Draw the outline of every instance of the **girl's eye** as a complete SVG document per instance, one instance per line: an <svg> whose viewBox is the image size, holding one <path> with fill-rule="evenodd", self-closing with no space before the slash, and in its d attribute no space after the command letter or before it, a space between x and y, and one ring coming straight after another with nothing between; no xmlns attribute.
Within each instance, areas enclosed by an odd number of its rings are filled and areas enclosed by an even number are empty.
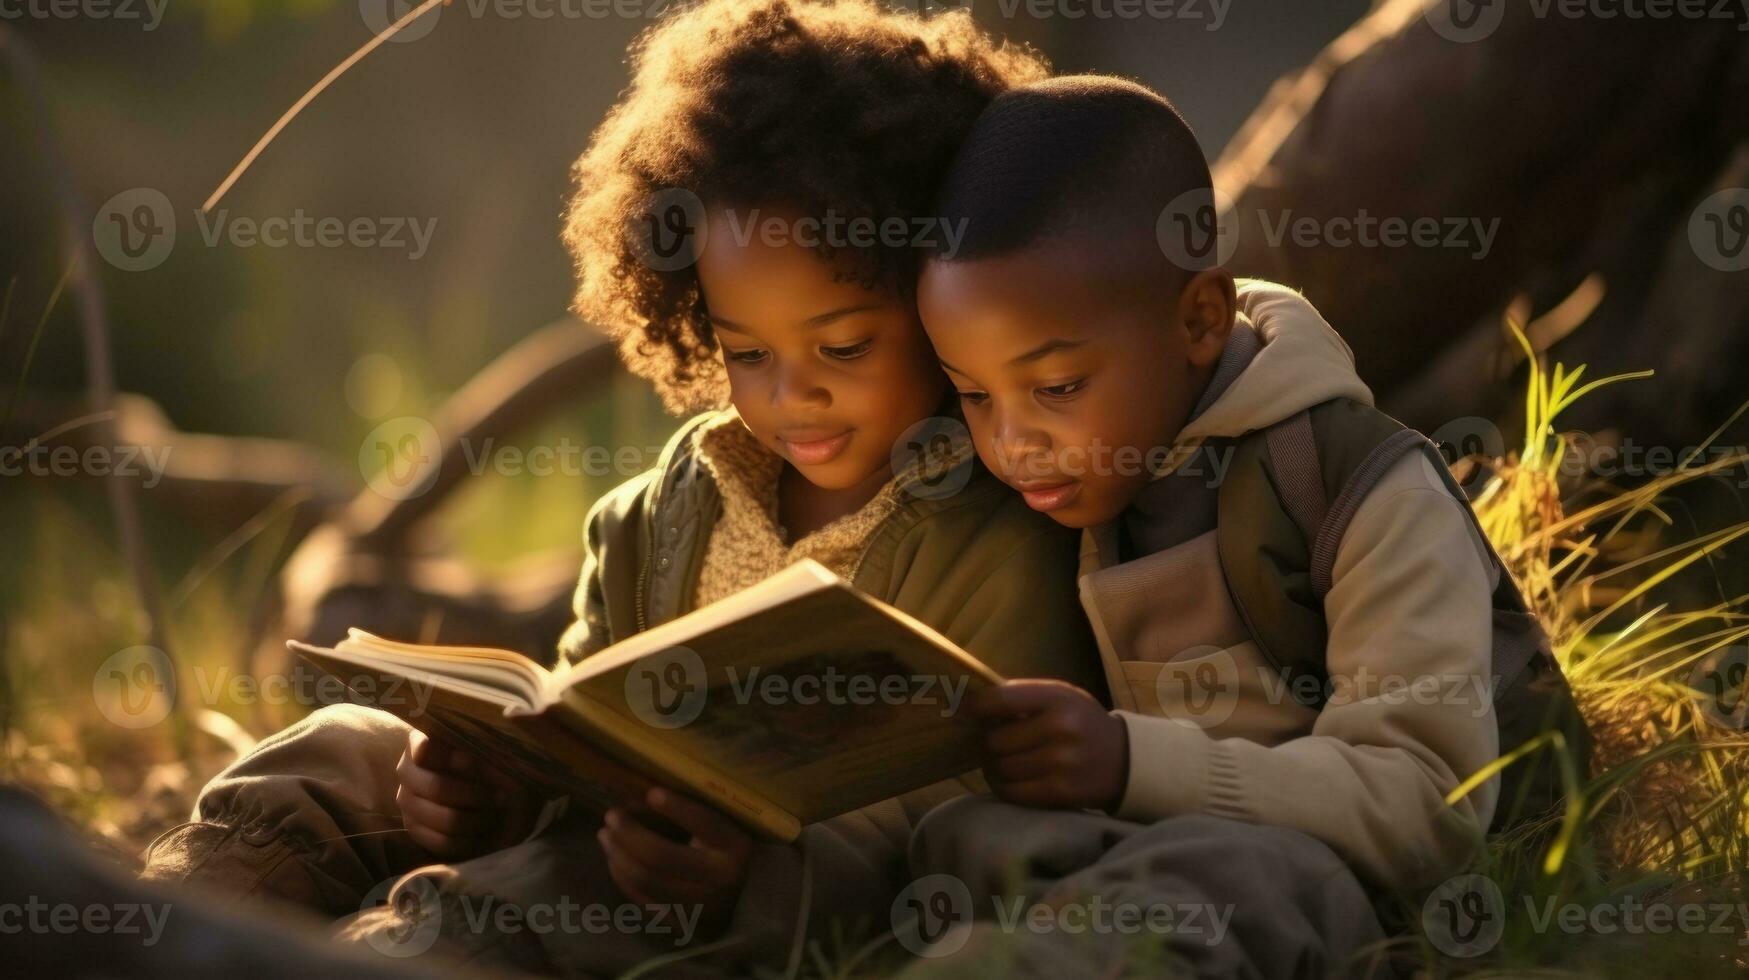
<svg viewBox="0 0 1749 980"><path fill-rule="evenodd" d="M761 362L767 355L766 351L758 349L731 351L725 350L725 356L731 362L743 364L755 364Z"/></svg>
<svg viewBox="0 0 1749 980"><path fill-rule="evenodd" d="M1086 378L1051 386L1038 388L1037 391L1042 395L1048 398L1065 398L1076 394L1086 386Z"/></svg>
<svg viewBox="0 0 1749 980"><path fill-rule="evenodd" d="M853 359L866 353L872 347L872 339L845 346L829 347L820 348L821 352L827 356L835 359L846 360Z"/></svg>
<svg viewBox="0 0 1749 980"><path fill-rule="evenodd" d="M988 397L987 393L979 391L959 391L958 394L961 400L969 404L980 405L984 403Z"/></svg>

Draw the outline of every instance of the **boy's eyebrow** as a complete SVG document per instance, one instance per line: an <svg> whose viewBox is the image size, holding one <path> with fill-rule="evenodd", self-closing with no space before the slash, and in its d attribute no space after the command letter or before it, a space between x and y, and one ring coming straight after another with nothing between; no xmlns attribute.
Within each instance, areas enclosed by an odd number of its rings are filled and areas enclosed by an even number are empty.
<svg viewBox="0 0 1749 980"><path fill-rule="evenodd" d="M1029 351L1012 358L1009 365L1031 362L1058 351L1076 348L1087 344L1086 340L1075 341L1059 338L1054 338ZM938 362L944 369L963 376L970 377L966 373L938 357Z"/></svg>
<svg viewBox="0 0 1749 980"><path fill-rule="evenodd" d="M808 328L816 328L850 315L857 313L884 308L884 304L870 302L848 306L814 315L801 322ZM709 315L710 322L738 332L752 334L748 329L733 321L720 316Z"/></svg>

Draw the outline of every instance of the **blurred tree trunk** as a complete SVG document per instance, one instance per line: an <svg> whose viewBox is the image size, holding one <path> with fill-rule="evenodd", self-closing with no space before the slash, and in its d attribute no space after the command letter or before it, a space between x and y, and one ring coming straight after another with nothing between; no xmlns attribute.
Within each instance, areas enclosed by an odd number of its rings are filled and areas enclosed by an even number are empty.
<svg viewBox="0 0 1749 980"><path fill-rule="evenodd" d="M1734 370L1749 349L1749 277L1708 267L1689 242L1693 209L1717 189L1744 185L1749 110L1749 42L1733 20L1568 18L1518 2L1473 5L1502 19L1490 35L1467 43L1447 39L1424 15L1426 0L1386 0L1303 71L1280 81L1216 164L1216 184L1231 196L1238 246L1230 266L1237 274L1273 278L1302 289L1354 347L1360 369L1386 409L1429 432L1457 416L1498 414L1517 387L1498 383L1516 361L1500 324L1509 306L1533 318L1549 312L1589 279L1603 294L1581 327L1587 301L1542 324L1536 342L1569 363L1591 362L1593 375L1655 367L1661 380L1607 389L1577 409L1574 420L1632 427L1635 438L1669 443L1701 438L1729 416L1743 396ZM1472 224L1463 247L1344 248L1280 236L1283 219L1352 220L1362 216L1499 224L1485 255Z"/></svg>

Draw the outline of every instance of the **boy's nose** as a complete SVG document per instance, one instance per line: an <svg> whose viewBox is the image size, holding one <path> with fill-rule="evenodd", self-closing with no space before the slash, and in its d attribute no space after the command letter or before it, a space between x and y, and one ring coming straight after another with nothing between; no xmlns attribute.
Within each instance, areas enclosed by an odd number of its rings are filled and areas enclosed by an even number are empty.
<svg viewBox="0 0 1749 980"><path fill-rule="evenodd" d="M1048 464L1050 440L1045 432L1022 417L1006 415L998 419L992 448L1009 475L1021 477L1048 475L1051 469Z"/></svg>

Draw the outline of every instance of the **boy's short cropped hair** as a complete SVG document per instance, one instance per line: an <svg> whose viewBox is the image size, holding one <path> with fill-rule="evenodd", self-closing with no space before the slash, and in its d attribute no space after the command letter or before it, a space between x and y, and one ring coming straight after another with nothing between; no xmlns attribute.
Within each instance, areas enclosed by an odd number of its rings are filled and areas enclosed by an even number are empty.
<svg viewBox="0 0 1749 980"><path fill-rule="evenodd" d="M708 207L786 209L839 222L925 219L947 166L973 122L999 91L1046 77L1049 65L1031 49L998 42L977 28L963 9L926 16L888 8L872 0L708 0L669 16L638 39L631 49L632 82L574 166L575 192L568 206L563 237L576 267L575 313L611 331L630 370L651 381L671 412L726 404L727 384L692 266L651 263L635 238L653 200L682 193ZM912 294L920 251L883 234L876 241L821 242L818 251L848 279Z"/></svg>
<svg viewBox="0 0 1749 980"><path fill-rule="evenodd" d="M1002 256L1049 240L1084 239L1106 246L1156 248L1156 228L1164 209L1212 203L1212 180L1206 159L1185 119L1166 98L1140 84L1107 75L1064 76L1013 89L998 96L975 123L940 190L936 211L950 222L965 220L962 238L951 255L936 248L934 258L968 260Z"/></svg>

